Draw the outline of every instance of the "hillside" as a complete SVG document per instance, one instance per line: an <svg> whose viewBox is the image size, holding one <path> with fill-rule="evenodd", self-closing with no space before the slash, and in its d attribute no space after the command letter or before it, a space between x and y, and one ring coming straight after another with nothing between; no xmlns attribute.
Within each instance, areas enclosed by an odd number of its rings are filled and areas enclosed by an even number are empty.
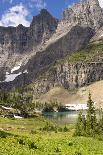
<svg viewBox="0 0 103 155"><path fill-rule="evenodd" d="M53 88L45 94L42 94L39 99L34 100L37 101L39 101L43 103L45 102L56 101L57 101L63 104L82 104L87 103L88 97L89 92L91 92L93 101L95 102L95 106L98 108L103 107L103 81L100 81L96 82L88 86L83 87L76 89L69 90L65 89L62 87L55 87Z"/></svg>

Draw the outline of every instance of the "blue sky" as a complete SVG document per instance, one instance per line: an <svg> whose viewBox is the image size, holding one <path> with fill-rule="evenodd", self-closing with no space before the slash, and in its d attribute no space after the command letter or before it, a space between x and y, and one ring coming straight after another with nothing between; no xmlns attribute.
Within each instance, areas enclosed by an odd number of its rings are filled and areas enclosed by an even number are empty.
<svg viewBox="0 0 103 155"><path fill-rule="evenodd" d="M0 26L17 26L19 24L23 24L25 26L29 26L33 16L39 13L39 12L42 8L46 8L52 15L58 18L61 18L61 14L64 9L79 1L80 0L0 0ZM103 1L103 0L99 0L101 3L102 5Z"/></svg>

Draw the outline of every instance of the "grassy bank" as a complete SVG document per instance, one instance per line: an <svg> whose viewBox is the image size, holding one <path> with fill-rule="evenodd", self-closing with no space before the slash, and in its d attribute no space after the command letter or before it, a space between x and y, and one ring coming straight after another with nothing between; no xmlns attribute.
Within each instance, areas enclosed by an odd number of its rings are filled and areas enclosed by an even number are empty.
<svg viewBox="0 0 103 155"><path fill-rule="evenodd" d="M40 117L41 118L28 119L16 120L4 118L0 118L0 155L58 155L102 155L103 153L103 141L96 139L92 138L78 137L73 137L74 127L74 125L60 126L62 125L55 125L55 123L51 122L51 123L44 119Z"/></svg>

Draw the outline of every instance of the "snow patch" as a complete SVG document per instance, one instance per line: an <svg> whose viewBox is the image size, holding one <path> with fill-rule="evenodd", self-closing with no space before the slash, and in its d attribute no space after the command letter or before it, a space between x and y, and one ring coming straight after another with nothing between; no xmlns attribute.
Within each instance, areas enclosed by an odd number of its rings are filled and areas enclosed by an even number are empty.
<svg viewBox="0 0 103 155"><path fill-rule="evenodd" d="M20 71L18 74L11 74L7 75L6 73L6 77L5 81L2 82L9 82L15 80L16 77L22 74Z"/></svg>
<svg viewBox="0 0 103 155"><path fill-rule="evenodd" d="M21 66L21 62L20 64L11 69L11 73L13 73L15 71L19 70Z"/></svg>
<svg viewBox="0 0 103 155"><path fill-rule="evenodd" d="M103 37L103 34L101 34L100 37Z"/></svg>
<svg viewBox="0 0 103 155"><path fill-rule="evenodd" d="M27 69L25 70L24 71L23 73L28 73Z"/></svg>
<svg viewBox="0 0 103 155"><path fill-rule="evenodd" d="M9 75L9 72L6 72L6 75Z"/></svg>
<svg viewBox="0 0 103 155"><path fill-rule="evenodd" d="M16 115L14 115L14 118L18 119L22 119L23 117Z"/></svg>
<svg viewBox="0 0 103 155"><path fill-rule="evenodd" d="M103 7L103 0L99 0L99 4L102 9Z"/></svg>
<svg viewBox="0 0 103 155"><path fill-rule="evenodd" d="M2 106L3 109L8 110L12 110L14 108Z"/></svg>
<svg viewBox="0 0 103 155"><path fill-rule="evenodd" d="M87 104L67 104L65 105L66 109L71 110L76 110L74 111L83 110L87 110L88 109Z"/></svg>

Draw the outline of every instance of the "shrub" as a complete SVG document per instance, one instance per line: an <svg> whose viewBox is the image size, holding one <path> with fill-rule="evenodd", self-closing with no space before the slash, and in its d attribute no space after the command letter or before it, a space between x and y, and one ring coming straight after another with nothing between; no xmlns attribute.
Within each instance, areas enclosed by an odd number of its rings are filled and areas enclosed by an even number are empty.
<svg viewBox="0 0 103 155"><path fill-rule="evenodd" d="M68 132L69 130L65 124L65 127L63 129L64 132Z"/></svg>
<svg viewBox="0 0 103 155"><path fill-rule="evenodd" d="M56 147L58 148L55 148L55 152L57 153L61 152L61 148L60 147Z"/></svg>
<svg viewBox="0 0 103 155"><path fill-rule="evenodd" d="M57 132L57 126L47 122L46 125L41 129L44 131L53 131Z"/></svg>
<svg viewBox="0 0 103 155"><path fill-rule="evenodd" d="M32 149L38 149L37 145L33 142L30 142L29 144L29 148Z"/></svg>
<svg viewBox="0 0 103 155"><path fill-rule="evenodd" d="M7 133L3 131L0 131L0 138L7 138L5 137L12 135L9 133Z"/></svg>
<svg viewBox="0 0 103 155"><path fill-rule="evenodd" d="M18 143L22 145L25 145L25 143L23 139L18 139Z"/></svg>
<svg viewBox="0 0 103 155"><path fill-rule="evenodd" d="M82 155L80 152L76 151L74 155Z"/></svg>
<svg viewBox="0 0 103 155"><path fill-rule="evenodd" d="M73 143L71 142L69 142L68 146L73 146Z"/></svg>

